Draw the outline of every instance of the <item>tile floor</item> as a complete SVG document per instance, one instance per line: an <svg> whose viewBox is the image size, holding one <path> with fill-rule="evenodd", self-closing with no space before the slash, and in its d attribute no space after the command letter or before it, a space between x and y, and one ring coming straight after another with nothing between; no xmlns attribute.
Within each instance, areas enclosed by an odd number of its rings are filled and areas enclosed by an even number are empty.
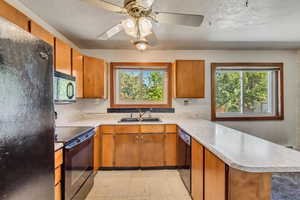
<svg viewBox="0 0 300 200"><path fill-rule="evenodd" d="M188 193L180 177L178 172L175 170L136 170L134 171L99 171L95 178L94 186L92 190L86 200L192 200Z"/></svg>

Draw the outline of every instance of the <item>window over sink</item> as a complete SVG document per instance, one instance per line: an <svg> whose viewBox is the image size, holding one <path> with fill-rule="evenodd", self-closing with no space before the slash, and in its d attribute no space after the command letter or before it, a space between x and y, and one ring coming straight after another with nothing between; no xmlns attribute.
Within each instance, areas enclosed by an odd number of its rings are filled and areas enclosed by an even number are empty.
<svg viewBox="0 0 300 200"><path fill-rule="evenodd" d="M212 63L212 120L283 120L283 63Z"/></svg>
<svg viewBox="0 0 300 200"><path fill-rule="evenodd" d="M171 63L111 63L111 108L139 108L143 107L152 108L171 108L171 93L172 89L171 78Z"/></svg>

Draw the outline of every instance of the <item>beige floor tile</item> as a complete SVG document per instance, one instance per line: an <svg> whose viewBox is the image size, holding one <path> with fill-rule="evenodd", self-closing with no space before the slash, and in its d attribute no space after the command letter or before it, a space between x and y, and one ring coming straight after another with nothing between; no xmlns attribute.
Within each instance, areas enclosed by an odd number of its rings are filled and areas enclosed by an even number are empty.
<svg viewBox="0 0 300 200"><path fill-rule="evenodd" d="M191 200L189 194L185 188L183 183L180 178L179 173L175 170L135 170L133 171L99 171L95 178L95 183L93 188L86 200Z"/></svg>

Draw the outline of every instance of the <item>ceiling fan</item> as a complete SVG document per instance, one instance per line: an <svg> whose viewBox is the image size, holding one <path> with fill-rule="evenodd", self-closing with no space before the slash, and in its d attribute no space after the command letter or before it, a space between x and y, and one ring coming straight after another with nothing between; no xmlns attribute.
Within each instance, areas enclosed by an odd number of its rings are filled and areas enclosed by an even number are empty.
<svg viewBox="0 0 300 200"><path fill-rule="evenodd" d="M80 0L93 5L116 13L127 15L129 16L129 18L116 25L115 25L105 32L100 35L98 39L102 40L106 40L112 37L121 31L124 30L126 34L134 38L133 43L137 49L142 51L147 49L148 46L155 46L158 42L155 34L152 29L152 23L163 23L179 25L190 26L196 27L201 25L203 21L204 17L203 15L181 14L177 13L157 12L152 10L152 6L155 0L124 0L124 7L120 7L111 3L101 0Z"/></svg>

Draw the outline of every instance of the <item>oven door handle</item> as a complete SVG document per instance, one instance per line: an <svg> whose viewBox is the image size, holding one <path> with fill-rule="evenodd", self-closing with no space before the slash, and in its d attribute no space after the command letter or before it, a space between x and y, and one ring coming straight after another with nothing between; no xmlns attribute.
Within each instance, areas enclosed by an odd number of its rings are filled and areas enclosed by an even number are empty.
<svg viewBox="0 0 300 200"><path fill-rule="evenodd" d="M66 145L64 148L67 150L69 150L77 146L93 137L95 133L95 131L91 131L93 132L90 132L88 136L82 140L78 140Z"/></svg>

